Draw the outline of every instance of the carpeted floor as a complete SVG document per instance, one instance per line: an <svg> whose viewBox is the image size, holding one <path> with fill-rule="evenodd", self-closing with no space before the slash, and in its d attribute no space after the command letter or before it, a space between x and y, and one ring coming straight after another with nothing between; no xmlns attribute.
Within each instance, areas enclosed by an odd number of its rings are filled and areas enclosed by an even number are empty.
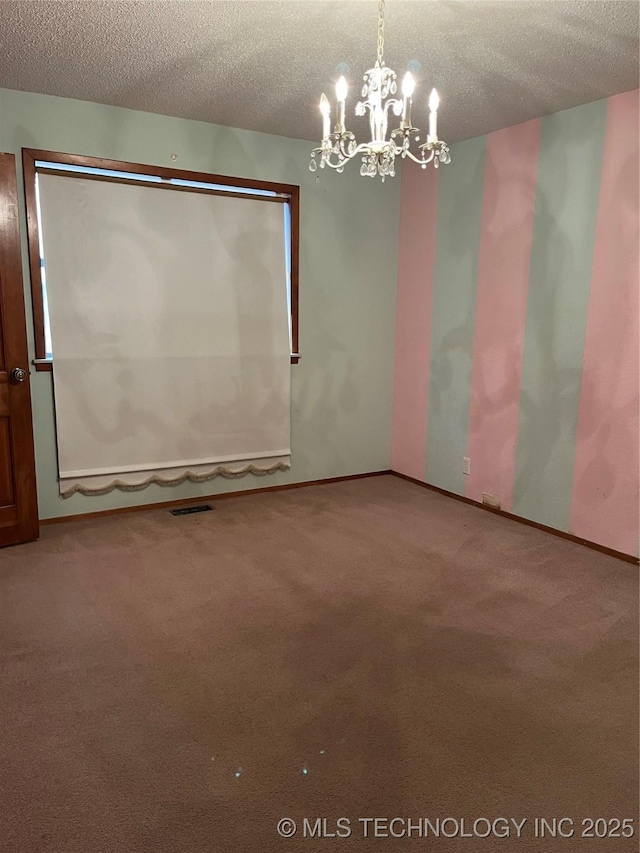
<svg viewBox="0 0 640 853"><path fill-rule="evenodd" d="M214 512L177 518L162 510L43 527L41 541L0 552L1 778L0 851L7 853L269 853L273 851L465 851L637 851L638 843L637 567L438 495L391 476L217 501ZM535 818L572 818L573 838L536 838ZM580 839L588 818L603 819L596 831L623 835L615 819L634 818L635 838ZM280 838L276 824L285 816L298 822L296 836ZM520 839L513 824L485 822L513 818L522 826ZM360 819L400 819L391 824Z"/></svg>

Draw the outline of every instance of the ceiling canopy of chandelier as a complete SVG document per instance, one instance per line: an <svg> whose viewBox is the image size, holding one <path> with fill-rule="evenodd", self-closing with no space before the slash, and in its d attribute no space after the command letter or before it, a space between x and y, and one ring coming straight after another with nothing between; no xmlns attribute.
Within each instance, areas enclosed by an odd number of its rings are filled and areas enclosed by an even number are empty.
<svg viewBox="0 0 640 853"><path fill-rule="evenodd" d="M355 115L364 116L368 110L371 138L369 142L358 144L355 135L345 127L345 106L348 90L346 79L342 75L336 85L337 117L331 133L331 104L324 93L321 98L320 107L323 123L322 144L311 153L310 171L328 166L342 173L345 163L362 154L361 175L375 177L378 173L384 182L385 176L395 176L395 156L408 157L425 168L431 161L435 167L450 162L449 147L437 137L437 113L439 101L438 93L433 89L429 98L429 131L425 143L416 146L416 154L411 149L411 145L420 141L420 130L412 126L411 111L415 80L409 71L402 81L402 99L393 98L397 90L396 73L384 65L384 22L385 0L379 0L377 55L375 66L364 74L361 100L356 104ZM390 109L396 117L401 117L400 125L387 137Z"/></svg>

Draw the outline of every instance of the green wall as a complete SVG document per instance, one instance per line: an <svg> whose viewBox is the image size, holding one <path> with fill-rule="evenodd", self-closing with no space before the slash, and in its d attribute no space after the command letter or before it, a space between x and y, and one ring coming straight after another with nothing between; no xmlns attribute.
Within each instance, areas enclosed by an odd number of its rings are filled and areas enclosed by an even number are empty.
<svg viewBox="0 0 640 853"><path fill-rule="evenodd" d="M74 496L63 501L58 494L55 433L51 374L31 372L40 517L47 518L93 511L388 469L390 465L397 256L400 181L363 180L355 163L341 175L323 173L319 182L307 168L311 143L198 122L66 99L0 89L0 150L16 154L20 184L22 146L294 184L301 186L300 283L300 363L292 367L292 466L289 471L263 477L248 476L237 480L215 479L209 482L171 487L152 486L135 494L116 492L100 497ZM33 352L24 207L21 199L23 262L31 358Z"/></svg>
<svg viewBox="0 0 640 853"><path fill-rule="evenodd" d="M481 219L486 137L479 137L456 144L455 168L445 168L439 173L437 240L434 275L432 311L439 321L432 326L430 359L431 369L428 396L429 426L426 439L426 482L457 493L464 493L465 477L459 460L467 454L467 425L469 414L469 393L474 335L473 318L475 313L476 285Z"/></svg>
<svg viewBox="0 0 640 853"><path fill-rule="evenodd" d="M573 487L573 473L582 382L582 368L601 183L592 176L601 177L607 113L607 99L547 116L541 123L536 205L532 239L528 305L524 336L524 345L513 510L517 514L565 530L569 529Z"/></svg>

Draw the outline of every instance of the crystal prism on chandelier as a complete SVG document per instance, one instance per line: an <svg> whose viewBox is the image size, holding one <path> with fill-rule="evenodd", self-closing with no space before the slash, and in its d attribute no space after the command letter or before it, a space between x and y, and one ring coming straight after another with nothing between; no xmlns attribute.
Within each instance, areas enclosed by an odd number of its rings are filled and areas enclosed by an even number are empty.
<svg viewBox="0 0 640 853"><path fill-rule="evenodd" d="M361 100L356 104L355 115L364 116L368 111L371 136L370 142L358 144L355 135L345 127L345 106L348 89L346 80L342 75L336 85L337 115L333 132L331 132L331 105L324 93L321 98L320 107L323 123L322 144L311 153L310 171L328 166L342 173L345 164L358 155L362 155L360 175L375 177L378 173L384 182L385 176L395 176L395 156L408 157L425 168L431 161L435 167L450 162L449 147L437 135L437 113L439 98L434 88L429 99L429 131L425 143L415 146L416 154L411 149L412 144L420 141L420 130L412 126L411 111L415 81L408 71L402 82L402 99L392 98L397 90L396 73L384 65L384 22L385 0L379 0L377 58L374 67L365 73ZM390 109L395 117L401 117L400 126L393 130L387 140L389 114Z"/></svg>

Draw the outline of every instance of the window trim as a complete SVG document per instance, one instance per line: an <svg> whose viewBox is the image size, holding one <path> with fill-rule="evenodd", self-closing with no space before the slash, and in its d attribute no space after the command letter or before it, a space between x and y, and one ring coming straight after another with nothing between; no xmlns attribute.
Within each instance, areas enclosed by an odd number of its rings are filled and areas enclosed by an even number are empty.
<svg viewBox="0 0 640 853"><path fill-rule="evenodd" d="M292 364L299 363L299 229L300 189L298 185L293 185L183 170L169 167L147 165L37 149L22 148L22 156L27 225L28 249L35 347L35 371L51 372L54 364L46 359L44 308L39 241L36 189L36 176L39 171L54 174L179 191L197 192L228 197L255 198L252 194L236 193L201 187L189 187L102 175L84 174L45 168L36 167L36 161L135 174L170 180L175 179L277 193L271 198L262 196L262 200L289 204L291 225L290 263L291 267L291 316Z"/></svg>

